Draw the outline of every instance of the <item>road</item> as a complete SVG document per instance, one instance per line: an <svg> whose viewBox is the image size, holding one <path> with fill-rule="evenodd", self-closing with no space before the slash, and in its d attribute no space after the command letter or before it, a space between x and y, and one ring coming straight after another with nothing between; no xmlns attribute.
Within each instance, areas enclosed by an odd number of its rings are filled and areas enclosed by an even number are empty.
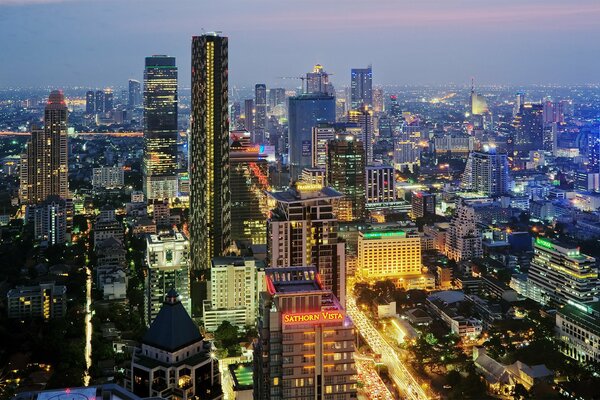
<svg viewBox="0 0 600 400"><path fill-rule="evenodd" d="M395 398L375 370L374 365L372 360L361 359L355 356L355 361L359 380L364 384L363 388L358 390L365 394L369 400L387 400Z"/></svg>
<svg viewBox="0 0 600 400"><path fill-rule="evenodd" d="M403 364L394 348L387 342L380 332L376 329L368 318L357 306L353 295L347 296L347 312L353 321L356 327L372 350L376 353L381 354L382 361L388 368L389 373L394 382L405 397L409 399L416 400L428 399L430 398L409 371Z"/></svg>
<svg viewBox="0 0 600 400"><path fill-rule="evenodd" d="M92 364L92 320L91 306L92 298L92 272L88 266L86 266L86 300L85 313L86 311L85 320L85 334L86 338L85 349L85 355L86 371L84 375L84 386L88 386L90 382L90 378L89 370Z"/></svg>

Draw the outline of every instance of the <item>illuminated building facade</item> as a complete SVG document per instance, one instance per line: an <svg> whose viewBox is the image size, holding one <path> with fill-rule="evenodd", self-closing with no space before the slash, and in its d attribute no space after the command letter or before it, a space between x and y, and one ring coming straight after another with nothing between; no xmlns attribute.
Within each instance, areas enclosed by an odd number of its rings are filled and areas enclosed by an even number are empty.
<svg viewBox="0 0 600 400"><path fill-rule="evenodd" d="M366 107L363 108L350 110L347 118L348 122L356 124L360 129L360 133L357 137L363 144L365 156L365 165L370 165L373 161L373 140L374 136L373 113L371 110Z"/></svg>
<svg viewBox="0 0 600 400"><path fill-rule="evenodd" d="M396 187L395 172L393 166L382 165L377 166L366 166L366 199L367 205L379 205L385 203L390 203L396 201Z"/></svg>
<svg viewBox="0 0 600 400"><path fill-rule="evenodd" d="M543 104L525 103L520 108L520 112L515 115L513 122L514 132L513 151L520 153L527 153L532 150L538 150L543 149L543 133L544 129L543 114Z"/></svg>
<svg viewBox="0 0 600 400"><path fill-rule="evenodd" d="M59 91L51 91L44 112L44 129L34 128L31 133L31 138L27 143L25 153L21 156L20 179L20 198L22 204L38 204L45 201L48 196L58 196L67 200L70 196L68 182L68 149L67 126L68 111L63 93Z"/></svg>
<svg viewBox="0 0 600 400"><path fill-rule="evenodd" d="M191 186L190 209L191 221L190 225L192 262L192 268L196 270L205 270L210 268L210 260L214 257L221 256L230 243L231 218L229 176L229 131L228 108L228 39L213 33L192 38L192 118L190 138L190 172Z"/></svg>
<svg viewBox="0 0 600 400"><path fill-rule="evenodd" d="M42 246L50 246L65 243L67 239L67 205L65 200L57 196L51 195L42 203L35 206L34 211L34 236L37 241L41 242Z"/></svg>
<svg viewBox="0 0 600 400"><path fill-rule="evenodd" d="M86 115L92 116L95 112L95 95L94 91L87 91L86 94Z"/></svg>
<svg viewBox="0 0 600 400"><path fill-rule="evenodd" d="M417 118L411 122L404 122L401 126L400 130L394 139L394 153L393 158L395 168L399 170L409 169L413 172L415 167L420 165L421 150L420 143L422 137L421 128Z"/></svg>
<svg viewBox="0 0 600 400"><path fill-rule="evenodd" d="M266 137L265 137L267 125L267 90L265 84L255 84L255 100L254 131L253 142L257 144L265 144Z"/></svg>
<svg viewBox="0 0 600 400"><path fill-rule="evenodd" d="M479 218L474 208L469 205L468 201L460 199L448 228L446 236L445 252L448 257L453 260L458 261L475 258L483 257L482 240L481 232L478 226Z"/></svg>
<svg viewBox="0 0 600 400"><path fill-rule="evenodd" d="M189 241L181 232L166 231L161 233L148 235L146 239L146 264L148 268L145 284L145 297L146 307L145 314L146 324L150 325L160 311L164 299L169 290L174 289L178 292L180 300L187 312L191 314L190 283L190 264Z"/></svg>
<svg viewBox="0 0 600 400"><path fill-rule="evenodd" d="M58 286L53 283L42 283L36 286L19 286L14 289L9 290L7 296L7 304L8 318L22 319L29 318L41 318L46 319L61 318L66 315L67 305L67 291L65 286Z"/></svg>
<svg viewBox="0 0 600 400"><path fill-rule="evenodd" d="M128 82L128 109L134 109L142 104L143 100L142 99L142 87L141 83L137 80L130 79Z"/></svg>
<svg viewBox="0 0 600 400"><path fill-rule="evenodd" d="M353 399L357 398L356 385L356 370L353 354L355 347L355 329L352 322L333 293L322 286L319 273L314 268L304 267L296 268L267 268L267 290L261 294L258 323L259 337L254 349L254 400L271 400L296 399L301 400L324 399Z"/></svg>
<svg viewBox="0 0 600 400"><path fill-rule="evenodd" d="M380 229L361 231L358 237L357 275L367 280L388 279L397 279L421 274L421 241L417 232L393 229Z"/></svg>
<svg viewBox="0 0 600 400"><path fill-rule="evenodd" d="M230 152L230 177L231 199L231 240L249 240L254 244L266 244L267 221L269 210L265 191L270 190L269 179L269 169L265 154L260 152L261 146L248 144L244 144L238 140L234 140L231 145Z"/></svg>
<svg viewBox="0 0 600 400"><path fill-rule="evenodd" d="M210 299L203 301L203 317L205 329L209 332L214 332L225 320L243 330L255 326L258 309L258 302L260 293L266 290L265 279L265 262L248 257L219 257L212 260L210 284Z"/></svg>
<svg viewBox="0 0 600 400"><path fill-rule="evenodd" d="M314 127L321 123L335 123L335 98L329 95L317 93L318 94L304 94L289 98L288 123L288 133L290 173L293 180L297 180L304 168L310 168L312 164L312 131Z"/></svg>
<svg viewBox="0 0 600 400"><path fill-rule="evenodd" d="M411 203L411 215L412 219L434 216L435 214L436 198L435 194L430 193L421 191L412 192Z"/></svg>
<svg viewBox="0 0 600 400"><path fill-rule="evenodd" d="M528 274L528 292L533 300L545 305L551 303L562 305L572 302L582 304L597 301L598 291L598 271L595 258L582 254L578 247L565 245L554 240L538 237L534 244L534 256L531 262Z"/></svg>
<svg viewBox="0 0 600 400"><path fill-rule="evenodd" d="M495 197L503 195L507 193L509 189L508 157L506 153L496 151L495 147L484 146L483 151L474 151L469 154L462 179L461 186L464 190L480 193L489 197Z"/></svg>
<svg viewBox="0 0 600 400"><path fill-rule="evenodd" d="M384 91L382 87L377 87L373 89L373 111L377 113L382 113L384 110Z"/></svg>
<svg viewBox="0 0 600 400"><path fill-rule="evenodd" d="M557 335L561 343L559 347L564 354L569 357L583 363L600 362L600 302L584 304L580 304L572 302L562 307L557 309L556 318L556 323Z"/></svg>
<svg viewBox="0 0 600 400"><path fill-rule="evenodd" d="M351 71L351 109L356 110L365 106L372 107L373 105L372 71L372 67L368 66L367 68L353 68Z"/></svg>
<svg viewBox="0 0 600 400"><path fill-rule="evenodd" d="M312 158L312 162L311 164L312 168L326 168L327 164L327 147L329 142L335 139L336 131L334 124L318 124L312 128L312 152L311 150Z"/></svg>
<svg viewBox="0 0 600 400"><path fill-rule="evenodd" d="M178 193L177 185L178 181L177 176L178 97L177 84L177 68L175 62L175 58L162 55L156 55L150 57L146 57L144 75L144 151L143 174L143 189L147 200L160 199L174 199Z"/></svg>
<svg viewBox="0 0 600 400"><path fill-rule="evenodd" d="M252 133L254 132L254 100L250 99L246 99L244 102L244 128L248 131Z"/></svg>
<svg viewBox="0 0 600 400"><path fill-rule="evenodd" d="M140 346L134 350L131 362L131 368L126 374L125 387L141 398L161 398L171 400L197 399L218 400L223 398L218 361L211 356L211 343L204 341L199 329L182 304L176 291L170 289L158 314L143 337Z"/></svg>
<svg viewBox="0 0 600 400"><path fill-rule="evenodd" d="M335 139L329 142L327 147L328 151L327 164L327 181L329 186L343 194L343 198L339 202L337 218L341 221L358 221L366 219L366 201L365 186L366 182L365 173L365 156L363 143L350 134L337 134Z"/></svg>
<svg viewBox="0 0 600 400"><path fill-rule="evenodd" d="M329 80L329 75L325 71L322 65L316 64L313 69L313 71L306 74L307 86L306 93L322 93L333 96L335 95L335 91L332 85Z"/></svg>
<svg viewBox="0 0 600 400"><path fill-rule="evenodd" d="M268 192L269 196L274 200L276 204L267 223L268 234L267 249L270 266L277 267L315 266L321 275L325 288L332 291L344 305L345 299L345 243L338 240L338 220L335 214L336 204L343 195L331 188L313 184L298 183L296 186L285 192Z"/></svg>

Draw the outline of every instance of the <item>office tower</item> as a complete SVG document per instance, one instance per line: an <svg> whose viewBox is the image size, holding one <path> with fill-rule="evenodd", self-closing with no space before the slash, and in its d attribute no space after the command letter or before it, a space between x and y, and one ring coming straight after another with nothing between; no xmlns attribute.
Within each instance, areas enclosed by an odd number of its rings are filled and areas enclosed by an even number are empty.
<svg viewBox="0 0 600 400"><path fill-rule="evenodd" d="M265 191L270 190L269 179L269 169L266 155L260 153L260 147L249 144L243 145L243 138L235 138L231 144L230 153L230 172L231 208L231 240L249 240L253 244L267 244L266 222L269 211ZM232 137L238 132L232 132Z"/></svg>
<svg viewBox="0 0 600 400"><path fill-rule="evenodd" d="M323 94L303 94L289 98L288 125L289 161L291 178L296 181L300 175L302 170L311 166L312 146L312 128L321 123L335 123L335 97Z"/></svg>
<svg viewBox="0 0 600 400"><path fill-rule="evenodd" d="M192 267L196 270L205 270L210 268L210 260L223 254L230 243L231 213L229 178L229 138L228 103L228 39L212 33L192 38L192 120L190 138L190 165L191 195L190 202Z"/></svg>
<svg viewBox="0 0 600 400"><path fill-rule="evenodd" d="M271 268L266 270L268 291L261 293L258 326L259 336L254 349L254 399L261 400L305 399L355 399L357 395L356 390L356 369L353 356L355 348L355 329L349 317L345 315L344 308L332 292L322 285L319 273L313 268L300 267L296 268Z"/></svg>
<svg viewBox="0 0 600 400"><path fill-rule="evenodd" d="M332 85L329 80L329 75L325 71L322 65L316 64L313 69L313 71L306 74L306 93L320 93L335 96L335 91Z"/></svg>
<svg viewBox="0 0 600 400"><path fill-rule="evenodd" d="M171 289L175 289L179 294L179 299L187 312L191 314L190 285L190 266L189 241L181 232L163 231L157 234L148 235L146 239L146 263L148 268L145 285L145 299L146 305L145 316L146 324L150 325L160 311L165 296Z"/></svg>
<svg viewBox="0 0 600 400"><path fill-rule="evenodd" d="M596 131L591 131L587 133L587 167L588 171L598 173L596 172L600 172L600 132Z"/></svg>
<svg viewBox="0 0 600 400"><path fill-rule="evenodd" d="M143 188L147 200L160 199L174 199L177 195L177 148L178 126L178 93L177 89L178 75L175 58L162 55L146 57L144 76L144 152L143 175Z"/></svg>
<svg viewBox="0 0 600 400"><path fill-rule="evenodd" d="M481 115L489 113L489 110L486 98L472 90L471 93L470 101L471 115Z"/></svg>
<svg viewBox="0 0 600 400"><path fill-rule="evenodd" d="M385 110L384 103L384 91L382 87L377 87L373 89L373 111L377 113L381 113Z"/></svg>
<svg viewBox="0 0 600 400"><path fill-rule="evenodd" d="M114 106L114 97L112 89L108 88L107 87L104 91L104 112L109 112L113 110Z"/></svg>
<svg viewBox="0 0 600 400"><path fill-rule="evenodd" d="M513 108L513 116L514 118L517 114L521 113L523 107L525 103L525 94L521 92L517 92L516 97L515 104Z"/></svg>
<svg viewBox="0 0 600 400"><path fill-rule="evenodd" d="M95 95L94 91L87 91L86 94L86 114L89 115L93 115L95 112Z"/></svg>
<svg viewBox="0 0 600 400"><path fill-rule="evenodd" d="M255 132L254 131L254 101L251 99L246 99L244 102L244 129L251 133Z"/></svg>
<svg viewBox="0 0 600 400"><path fill-rule="evenodd" d="M435 216L436 197L435 194L430 193L422 191L413 191L411 199L411 215L412 219L425 218Z"/></svg>
<svg viewBox="0 0 600 400"><path fill-rule="evenodd" d="M600 302L585 304L579 304L574 302L557 309L556 318L556 330L557 336L561 342L560 351L567 356L581 363L600 362L600 327L598 323L600 320Z"/></svg>
<svg viewBox="0 0 600 400"><path fill-rule="evenodd" d="M264 144L266 139L265 134L267 126L267 90L265 84L256 84L255 87L255 112L254 131L253 142L256 144Z"/></svg>
<svg viewBox="0 0 600 400"><path fill-rule="evenodd" d="M366 182L365 171L365 163L363 143L355 139L353 135L347 134L337 134L335 139L329 142L328 146L327 169L327 184L339 192L344 195L339 202L338 212L337 216L339 221L360 221L365 219L367 215L366 210L366 193L365 186Z"/></svg>
<svg viewBox="0 0 600 400"><path fill-rule="evenodd" d="M544 126L547 126L552 123L555 122L555 109L554 105L551 100L547 100L542 103L542 108L543 122Z"/></svg>
<svg viewBox="0 0 600 400"><path fill-rule="evenodd" d="M269 107L273 113L273 109L278 106L285 106L286 95L285 94L285 89L283 88L273 88L269 89Z"/></svg>
<svg viewBox="0 0 600 400"><path fill-rule="evenodd" d="M101 114L105 112L105 102L104 95L105 95L104 91L100 90L97 90L95 94L95 113L97 114Z"/></svg>
<svg viewBox="0 0 600 400"><path fill-rule="evenodd" d="M7 304L8 318L20 319L33 318L42 318L46 320L57 318L62 318L66 315L67 307L67 290L66 286L56 285L52 282L31 286L19 286L8 291L7 296Z"/></svg>
<svg viewBox="0 0 600 400"><path fill-rule="evenodd" d="M68 148L67 125L68 111L63 93L59 91L51 91L44 112L44 125L43 129L34 128L31 133L31 138L27 143L25 152L21 157L20 178L20 198L22 204L34 204L44 202L48 196L54 195L66 199L70 197L68 183Z"/></svg>
<svg viewBox="0 0 600 400"><path fill-rule="evenodd" d="M312 128L312 148L311 152L312 158L311 167L324 169L327 165L327 147L329 142L335 139L336 131L334 124L318 124Z"/></svg>
<svg viewBox="0 0 600 400"><path fill-rule="evenodd" d="M421 150L420 143L422 136L420 124L418 118L403 122L399 131L394 139L394 153L393 157L395 169L402 170L408 169L414 172L416 166L420 166Z"/></svg>
<svg viewBox="0 0 600 400"><path fill-rule="evenodd" d="M265 263L250 257L217 257L212 260L210 284L211 290L211 297L203 302L203 317L205 330L213 333L225 320L242 330L256 326L259 300L260 293L267 290L265 282Z"/></svg>
<svg viewBox="0 0 600 400"><path fill-rule="evenodd" d="M356 110L365 107L373 107L372 80L372 67L368 66L367 68L356 68L351 70L351 109Z"/></svg>
<svg viewBox="0 0 600 400"><path fill-rule="evenodd" d="M538 104L527 103L521 106L521 111L514 117L513 126L515 129L514 150L520 153L526 153L532 150L539 150L543 148L543 130L544 126L543 119L543 104Z"/></svg>
<svg viewBox="0 0 600 400"><path fill-rule="evenodd" d="M65 199L55 195L49 195L42 204L37 204L34 210L34 236L37 241L41 242L43 247L65 243L67 238L66 236L67 230L67 205Z"/></svg>
<svg viewBox="0 0 600 400"><path fill-rule="evenodd" d="M367 208L369 204L376 205L380 205L396 201L396 190L395 171L392 166L382 165L378 166L366 166L366 196Z"/></svg>
<svg viewBox="0 0 600 400"><path fill-rule="evenodd" d="M345 248L344 243L338 241L338 221L335 212L336 204L343 195L331 188L318 185L300 183L285 192L268 192L269 196L274 200L276 204L268 221L268 238L267 249L270 266L277 267L315 266L322 277L325 288L332 291L344 305L345 301Z"/></svg>
<svg viewBox="0 0 600 400"><path fill-rule="evenodd" d="M464 190L477 192L489 197L496 197L506 194L509 190L509 179L507 154L503 152L498 152L495 147L485 145L482 151L474 151L469 154L462 179L461 186Z"/></svg>
<svg viewBox="0 0 600 400"><path fill-rule="evenodd" d="M348 122L356 124L361 129L361 133L358 139L363 143L365 154L365 164L370 166L373 162L373 140L374 136L373 113L371 110L366 107L361 107L363 108L350 110L348 113Z"/></svg>
<svg viewBox="0 0 600 400"><path fill-rule="evenodd" d="M142 338L140 347L134 349L131 361L131 368L125 376L125 387L141 398L188 399L197 398L211 400L219 400L223 398L218 362L211 354L211 343L204 341L199 329L192 319L179 299L178 293L171 289L166 296L160 311Z"/></svg>
<svg viewBox="0 0 600 400"><path fill-rule="evenodd" d="M357 275L362 279L369 281L384 279L391 279L396 280L420 275L422 266L421 257L421 241L418 232L386 228L376 228L376 229L359 232L358 239Z"/></svg>
<svg viewBox="0 0 600 400"><path fill-rule="evenodd" d="M478 226L479 218L476 213L474 207L471 206L467 200L460 200L457 206L447 231L446 242L446 255L451 259L457 261L468 259L478 258L483 256L481 231Z"/></svg>
<svg viewBox="0 0 600 400"><path fill-rule="evenodd" d="M595 258L582 254L576 245L571 246L550 239L537 237L534 244L534 256L531 262L528 274L528 292L532 299L544 305L550 304L557 305L563 305L571 303L581 304L596 302L599 290L598 271Z"/></svg>
<svg viewBox="0 0 600 400"><path fill-rule="evenodd" d="M142 104L142 90L141 83L136 80L130 79L128 82L128 109L134 109Z"/></svg>
<svg viewBox="0 0 600 400"><path fill-rule="evenodd" d="M390 98L390 106L389 115L399 121L402 117L402 111L401 107L398 102L398 99L396 95L391 95Z"/></svg>

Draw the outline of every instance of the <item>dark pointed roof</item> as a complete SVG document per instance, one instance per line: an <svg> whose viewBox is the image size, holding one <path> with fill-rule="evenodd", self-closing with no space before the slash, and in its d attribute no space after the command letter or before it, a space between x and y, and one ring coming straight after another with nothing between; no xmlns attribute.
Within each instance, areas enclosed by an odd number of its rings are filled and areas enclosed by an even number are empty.
<svg viewBox="0 0 600 400"><path fill-rule="evenodd" d="M203 338L197 326L187 312L179 299L178 293L172 288L166 296L165 301L161 309L147 331L142 340L144 344L170 352L174 352L202 340Z"/></svg>

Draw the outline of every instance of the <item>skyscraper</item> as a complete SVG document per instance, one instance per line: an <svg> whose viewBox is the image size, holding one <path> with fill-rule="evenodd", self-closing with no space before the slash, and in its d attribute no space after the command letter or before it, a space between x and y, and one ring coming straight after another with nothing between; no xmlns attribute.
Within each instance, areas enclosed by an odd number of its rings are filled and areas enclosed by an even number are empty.
<svg viewBox="0 0 600 400"><path fill-rule="evenodd" d="M114 106L114 97L112 89L108 88L107 87L104 91L104 112L109 112L113 110Z"/></svg>
<svg viewBox="0 0 600 400"><path fill-rule="evenodd" d="M369 107L373 107L372 78L372 67L368 66L367 68L355 68L351 70L351 109L357 109L365 105Z"/></svg>
<svg viewBox="0 0 600 400"><path fill-rule="evenodd" d="M333 96L322 94L304 94L289 98L289 109L288 113L289 117L288 130L290 171L292 179L297 180L304 168L310 168L312 163L312 128L321 123L331 123L335 122L335 100Z"/></svg>
<svg viewBox="0 0 600 400"><path fill-rule="evenodd" d="M136 80L130 79L128 83L128 108L133 109L142 104L142 98L141 83Z"/></svg>
<svg viewBox="0 0 600 400"><path fill-rule="evenodd" d="M49 196L54 195L65 199L69 199L68 174L68 149L67 126L68 111L64 96L61 91L51 91L44 113L44 125L43 129L34 128L31 133L31 137L26 146L26 150L21 159L20 201L25 204L37 204L45 201Z"/></svg>
<svg viewBox="0 0 600 400"><path fill-rule="evenodd" d="M86 114L89 115L93 115L95 112L95 95L94 91L87 91L86 94Z"/></svg>
<svg viewBox="0 0 600 400"><path fill-rule="evenodd" d="M483 256L481 231L478 225L479 219L475 209L469 200L460 200L457 205L456 210L449 225L445 247L445 252L448 258L457 261L468 259L478 258Z"/></svg>
<svg viewBox="0 0 600 400"><path fill-rule="evenodd" d="M361 134L358 138L363 144L365 155L364 159L365 161L365 165L371 165L373 162L373 139L374 135L373 112L366 105L357 109L350 110L347 117L348 121L357 125L362 130Z"/></svg>
<svg viewBox="0 0 600 400"><path fill-rule="evenodd" d="M329 81L329 75L325 71L322 65L316 64L313 69L313 71L306 74L307 83L307 93L321 93L329 95L335 95L335 91L332 84Z"/></svg>
<svg viewBox="0 0 600 400"><path fill-rule="evenodd" d="M461 185L463 189L480 193L489 197L495 197L503 195L507 193L509 189L509 179L507 154L502 152L497 152L495 147L490 147L485 145L483 151L474 151L470 153L465 168Z"/></svg>
<svg viewBox="0 0 600 400"><path fill-rule="evenodd" d="M366 219L366 196L365 183L366 185L364 151L362 142L358 140L351 134L337 134L335 139L329 142L328 146L327 169L327 183L336 190L345 196L339 201L338 214L337 216L340 221L360 221Z"/></svg>
<svg viewBox="0 0 600 400"><path fill-rule="evenodd" d="M514 148L515 152L523 153L527 153L532 150L538 150L543 149L543 131L544 127L543 116L543 104L527 103L521 106L521 111L514 116L513 125L515 129Z"/></svg>
<svg viewBox="0 0 600 400"><path fill-rule="evenodd" d="M173 198L177 197L177 155L178 113L177 70L175 58L162 55L146 57L144 76L144 142L143 189L147 200Z"/></svg>
<svg viewBox="0 0 600 400"><path fill-rule="evenodd" d="M251 99L246 99L244 102L244 126L245 130L246 130L252 134L253 134L254 130L254 101Z"/></svg>
<svg viewBox="0 0 600 400"><path fill-rule="evenodd" d="M327 165L327 147L329 142L335 139L336 133L336 127L332 124L318 124L312 128L312 150L311 148L312 162L311 167L316 168L325 169Z"/></svg>
<svg viewBox="0 0 600 400"><path fill-rule="evenodd" d="M104 91L100 90L97 90L95 94L95 113L97 114L101 114L105 112L104 106L105 102L104 97Z"/></svg>
<svg viewBox="0 0 600 400"><path fill-rule="evenodd" d="M253 142L256 144L264 144L266 139L265 135L267 124L267 90L265 84L255 84L255 114L254 129Z"/></svg>
<svg viewBox="0 0 600 400"><path fill-rule="evenodd" d="M207 270L213 257L221 256L230 243L231 215L229 172L229 130L228 107L228 38L213 34L192 37L192 100L190 144L190 171L191 187L190 210L191 219L190 225L192 260L192 268L196 270Z"/></svg>

